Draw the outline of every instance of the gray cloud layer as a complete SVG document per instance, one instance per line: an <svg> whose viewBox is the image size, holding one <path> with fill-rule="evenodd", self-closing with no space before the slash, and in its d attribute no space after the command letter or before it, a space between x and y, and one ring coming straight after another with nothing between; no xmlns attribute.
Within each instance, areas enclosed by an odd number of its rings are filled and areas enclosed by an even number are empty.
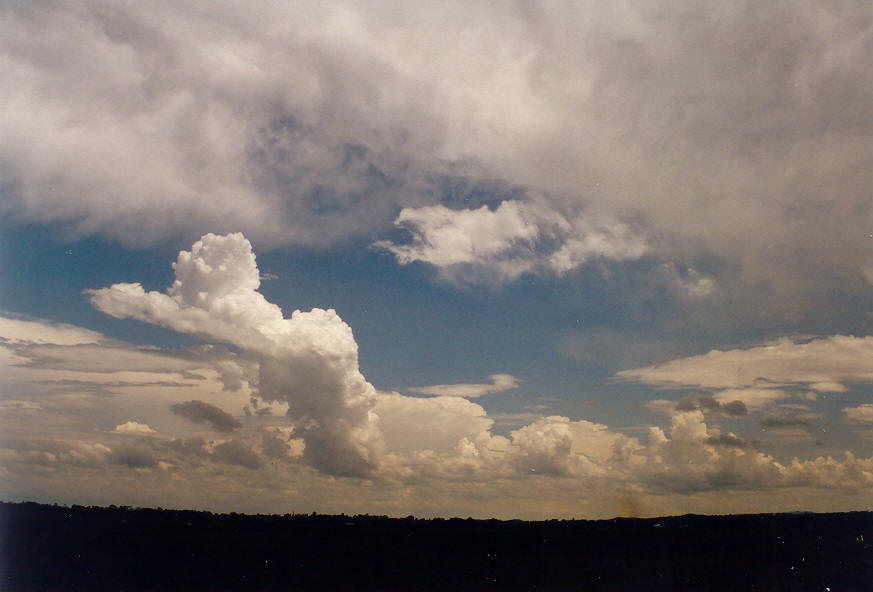
<svg viewBox="0 0 873 592"><path fill-rule="evenodd" d="M717 7L681 2L577 2L553 5L490 3L316 3L204 5L190 2L120 5L97 1L4 4L0 21L0 74L5 82L0 104L0 171L4 177L1 211L19 220L58 221L83 234L100 232L134 244L149 244L171 235L198 236L206 231L242 230L260 246L328 243L388 229L401 209L449 204L475 208L477 188L502 188L522 201L543 200L569 220L631 220L658 239L656 249L685 265L699 257L718 255L716 284L725 288L726 315L776 315L796 322L837 298L841 315L853 314L873 275L871 170L873 86L866 67L873 49L873 8L868 2L732 2ZM452 195L449 186L474 188L464 195Z"/></svg>

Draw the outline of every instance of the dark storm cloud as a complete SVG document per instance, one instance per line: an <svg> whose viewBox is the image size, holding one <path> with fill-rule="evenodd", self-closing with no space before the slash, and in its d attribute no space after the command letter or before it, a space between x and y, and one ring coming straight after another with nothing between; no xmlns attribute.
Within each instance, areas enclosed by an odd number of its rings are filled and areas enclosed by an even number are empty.
<svg viewBox="0 0 873 592"><path fill-rule="evenodd" d="M207 423L215 430L221 432L230 432L241 427L242 424L232 416L219 408L203 401L192 400L181 403L171 404L170 409L172 412L193 422L198 423Z"/></svg>

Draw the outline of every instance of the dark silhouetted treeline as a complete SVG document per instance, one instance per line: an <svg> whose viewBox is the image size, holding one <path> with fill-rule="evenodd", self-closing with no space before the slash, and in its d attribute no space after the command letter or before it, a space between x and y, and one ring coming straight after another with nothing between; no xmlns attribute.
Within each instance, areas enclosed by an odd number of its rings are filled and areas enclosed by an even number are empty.
<svg viewBox="0 0 873 592"><path fill-rule="evenodd" d="M506 590L643 591L678 590L737 591L760 590L873 591L873 513L745 515L717 517L691 515L653 519L519 521L393 518L379 516L249 515L120 507L49 506L32 503L0 503L0 586L7 591L150 591L188 590L333 591Z"/></svg>

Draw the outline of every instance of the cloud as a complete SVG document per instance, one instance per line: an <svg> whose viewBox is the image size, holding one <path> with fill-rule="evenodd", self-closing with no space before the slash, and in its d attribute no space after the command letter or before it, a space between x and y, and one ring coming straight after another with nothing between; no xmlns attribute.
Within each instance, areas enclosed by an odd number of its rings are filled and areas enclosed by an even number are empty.
<svg viewBox="0 0 873 592"><path fill-rule="evenodd" d="M41 467L64 466L93 468L106 463L111 457L113 450L106 445L82 440L72 440L68 442L55 439L28 439L26 440L14 440L4 442L5 460L9 463L22 465L29 467L37 466Z"/></svg>
<svg viewBox="0 0 873 592"><path fill-rule="evenodd" d="M135 444L130 443L120 445L115 447L110 456L112 462L136 469L153 467L157 465L157 461L154 456L152 450L141 444Z"/></svg>
<svg viewBox="0 0 873 592"><path fill-rule="evenodd" d="M724 404L710 395L700 394L692 394L683 397L677 401L673 401L661 399L653 400L646 403L645 407L655 412L670 415L698 410L704 413L711 412L717 412L728 417L742 417L749 413L748 406L741 400L733 400Z"/></svg>
<svg viewBox="0 0 873 592"><path fill-rule="evenodd" d="M541 417L510 432L509 439L491 433L493 422L481 406L459 396L405 397L396 393L379 393L361 376L357 362L357 347L349 327L332 311L316 309L308 313L296 311L288 318L258 292L259 276L250 244L241 234L224 236L208 235L180 254L175 265L176 280L166 293L146 292L137 284L120 284L89 292L96 307L117 317L133 317L236 346L245 356L257 358L257 400L288 404L287 416L302 445L300 460L325 473L352 476L377 476L409 484L424 479L476 480L537 475L597 479L607 483L635 483L655 491L690 492L726 488L786 487L793 483L818 484L820 474L803 460L788 467L757 451L747 440L705 425L702 409L736 417L788 395L779 386L819 389L838 381L851 384L869 379L868 339L838 336L805 342L784 340L755 349L718 352L620 373L619 377L668 386L711 388L716 394L688 397L674 404L669 435L653 426L646 445L597 423L557 416ZM179 442L174 447L200 462L218 462L255 470L264 465L258 452L242 439L225 443ZM442 392L469 393L517 384L513 377L494 375L492 385L443 385ZM295 458L284 447L259 435L264 454L271 458ZM865 482L861 472L851 483Z"/></svg>
<svg viewBox="0 0 873 592"><path fill-rule="evenodd" d="M44 384L115 387L154 386L192 386L191 381L205 381L203 373L207 369L216 372L226 391L239 391L242 387L242 380L249 380L247 362L225 348L210 346L195 346L173 351L150 346L137 346L110 339L100 333L69 325L63 325L43 319L13 317L0 315L0 348L12 356L8 361L10 374L41 370ZM160 380L155 374L178 380Z"/></svg>
<svg viewBox="0 0 873 592"><path fill-rule="evenodd" d="M174 404L169 407L172 412L193 422L198 423L208 423L215 430L221 432L230 432L239 428L242 424L232 416L219 408L203 401L193 400Z"/></svg>
<svg viewBox="0 0 873 592"><path fill-rule="evenodd" d="M820 392L843 392L848 384L873 384L873 337L858 337L837 335L796 342L786 338L767 344L750 348L724 351L715 350L703 355L681 358L662 364L617 372L617 377L628 382L644 383L669 388L691 388L718 389L717 399L739 399L751 406L754 401L774 400L787 396L782 388L802 388Z"/></svg>
<svg viewBox="0 0 873 592"><path fill-rule="evenodd" d="M315 466L330 473L361 475L374 471L384 446L372 408L375 404L375 391L358 370L357 345L350 329L333 310L314 309L309 312L294 311L289 318L284 318L280 308L268 302L257 290L260 283L258 268L249 242L241 233L224 236L208 234L194 244L191 251L181 251L174 266L176 279L166 293L145 292L140 284L119 284L88 292L95 307L117 318L129 317L233 345L258 358L258 395L265 402L283 402L289 405L288 416L296 422L306 446L303 456Z"/></svg>
<svg viewBox="0 0 873 592"><path fill-rule="evenodd" d="M857 407L848 407L843 409L843 414L848 421L858 423L873 423L873 404L866 403L860 405Z"/></svg>
<svg viewBox="0 0 873 592"><path fill-rule="evenodd" d="M788 391L782 389L770 388L746 388L742 389L727 389L715 392L714 399L721 404L726 405L744 406L747 411L757 411L771 406L778 401L788 398L790 395Z"/></svg>
<svg viewBox="0 0 873 592"><path fill-rule="evenodd" d="M810 422L808 419L799 417L789 417L770 416L763 418L760 422L761 427L776 427L809 426Z"/></svg>
<svg viewBox="0 0 873 592"><path fill-rule="evenodd" d="M4 433L25 436L35 430L59 430L65 434L81 430L85 435L95 429L105 432L135 428L129 424L131 417L137 418L134 422L167 436L183 435L188 427L168 410L170 405L193 399L206 400L219 396L229 404L243 407L257 381L257 365L224 347L196 345L178 349L138 346L110 339L101 334L67 326L62 333L52 332L58 325L41 319L28 319L14 339L9 339L7 317L0 315L0 373L3 393L13 400L0 403L9 415L15 414L17 421L6 422ZM87 336L86 344L80 338L69 339L70 333Z"/></svg>
<svg viewBox="0 0 873 592"><path fill-rule="evenodd" d="M495 184L523 196L537 195L575 227L574 212L585 209L585 219L639 220L681 264L707 255L722 262L717 273L690 279L685 288L690 295L707 293L713 284L730 300L725 317L832 318L834 301L849 304L836 313L843 325L869 301L871 202L871 125L866 109L873 93L863 65L870 49L871 7L862 1L833 6L810 2L770 5L741 0L716 11L686 2L654 7L647 1L556 6L445 4L315 4L278 3L252 10L241 5L205 7L189 1L123 9L89 1L36 7L24 3L4 6L0 37L0 71L9 88L0 104L0 138L0 168L5 183L0 207L9 220L60 223L74 235L102 234L133 244L155 244L168 238L240 229L263 248L284 244L328 244L387 231L400 213L459 203L474 213ZM585 228L571 230L548 263L556 270L571 268L599 252L588 239L616 236ZM500 278L522 273L533 261L512 251L484 256ZM525 240L521 232L497 235L504 241ZM424 246L407 256L437 257Z"/></svg>
<svg viewBox="0 0 873 592"><path fill-rule="evenodd" d="M57 345L53 344L26 344L15 348L16 354L28 360L22 367L45 370L66 371L74 371L82 373L113 374L121 369L133 373L149 373L172 374L188 379L197 378L191 371L196 365L190 357L182 356L153 347L106 343L96 344ZM106 355L111 351L112 355Z"/></svg>
<svg viewBox="0 0 873 592"><path fill-rule="evenodd" d="M492 384L451 384L414 387L407 388L408 391L416 393L428 395L470 398L477 398L485 395L502 392L517 388L521 381L519 379L507 374L494 374L489 376Z"/></svg>
<svg viewBox="0 0 873 592"><path fill-rule="evenodd" d="M631 440L622 435L608 430L607 426L583 420L573 421L563 416L548 416L511 432L512 445L508 454L510 461L524 473L533 473L559 475L602 475L607 471L608 462L624 444L633 445Z"/></svg>
<svg viewBox="0 0 873 592"><path fill-rule="evenodd" d="M637 259L647 252L648 248L642 235L626 224L607 220L596 222L580 216L570 221L560 213L545 206L508 199L492 210L485 206L476 209L452 210L442 205L403 209L393 223L411 234L411 241L403 244L386 241L375 242L373 247L390 251L403 266L418 260L436 266L442 279L459 284L500 284L514 280L524 273L545 271L561 275L593 259L602 258L616 260Z"/></svg>
<svg viewBox="0 0 873 592"><path fill-rule="evenodd" d="M731 433L726 434L721 434L714 436L707 437L703 443L716 446L724 446L742 448L748 448L752 446L752 443Z"/></svg>
<svg viewBox="0 0 873 592"><path fill-rule="evenodd" d="M269 458L278 459L285 459L291 457L292 449L288 442L287 438L283 438L276 434L269 433L265 433L262 437L261 447L264 455Z"/></svg>
<svg viewBox="0 0 873 592"><path fill-rule="evenodd" d="M693 268L680 269L674 262L661 264L652 274L652 279L655 284L662 284L666 286L669 292L677 296L681 299L692 300L702 299L713 294L717 286L715 279Z"/></svg>
<svg viewBox="0 0 873 592"><path fill-rule="evenodd" d="M403 396L397 393L380 393L374 411L379 416L379 424L384 436L387 447L392 452L407 454L420 450L430 450L440 453L450 452L464 438L474 438L492 427L494 421L487 417L484 407L456 396L441 396L424 398Z"/></svg>
<svg viewBox="0 0 873 592"><path fill-rule="evenodd" d="M737 417L747 415L748 413L748 409L745 403L740 400L736 400L721 405L721 410L725 415Z"/></svg>
<svg viewBox="0 0 873 592"><path fill-rule="evenodd" d="M119 425L114 428L113 432L124 433L137 434L154 433L155 431L146 424L139 423L134 421L129 421Z"/></svg>
<svg viewBox="0 0 873 592"><path fill-rule="evenodd" d="M228 346L206 345L171 351L114 342L98 334L61 346L45 336L40 343L6 340L0 343L4 381L15 381L5 407L22 413L3 412L0 469L8 488L76 491L89 500L113 490L153 503L211 504L220 499L230 509L268 503L321 508L328 499L336 512L359 503L394 514L413 509L442 514L455 507L473 510L496 499L503 516L517 515L522 504L569 516L579 511L614 512L615 493L631 495L652 512L680 511L674 493L701 511L717 511L729 497L737 510L759 509L760 498L775 500L769 508L785 508L791 496L807 496L824 509L838 497L856 503L870 483L871 460L854 456L779 460L758 450L756 442L706 423L705 413L737 417L767 409L766 417L812 420L815 414L795 400L778 405L795 391L810 400L808 386L825 380L851 386L865 377L855 353L865 351L865 339L839 338L773 344L779 350L763 381L753 379L761 370L736 371L748 349L678 360L691 366L675 377L707 376L707 392L660 403L670 417L668 427L651 427L647 438L630 437L602 423L555 415L543 417L544 406L525 408L522 415L489 415L478 402L457 396L412 397L375 391L360 374L352 331L331 311L294 312L287 318L257 292L257 267L249 244L241 235L208 236L176 260L176 281L165 293L149 292L126 283L90 292L96 306L113 314L151 320ZM212 400L253 406L254 413L226 439L191 438L192 425L169 410L173 404L198 417L211 417ZM496 375L486 385L440 385L468 393L517 383L513 376ZM767 431L768 443L798 436L787 428ZM222 364L241 386L223 392ZM53 325L30 319L36 335L47 335ZM797 368L813 379L789 383ZM118 478L119 470L136 479L136 488ZM35 435L49 431L60 439L45 442ZM862 406L843 412L847 420L863 412ZM268 402L278 415L258 415ZM708 374L689 362L713 364ZM713 357L728 361L727 370L712 362ZM75 370L76 355L81 355L83 372ZM809 346L806 357L796 355L800 346ZM548 506L535 506L536 499L547 499Z"/></svg>
<svg viewBox="0 0 873 592"><path fill-rule="evenodd" d="M50 344L62 346L69 346L83 344L94 344L104 339L103 334L76 326L43 320L24 317L13 317L0 315L0 335L7 343Z"/></svg>
<svg viewBox="0 0 873 592"><path fill-rule="evenodd" d="M242 442L235 440L231 440L214 446L212 454L213 458L218 461L224 463L241 466L253 470L259 469L262 465L262 461L259 455L248 446Z"/></svg>
<svg viewBox="0 0 873 592"><path fill-rule="evenodd" d="M722 434L707 427L699 410L674 415L669 438L658 428L651 427L646 448L641 454L647 461L638 467L639 476L653 487L676 492L690 492L708 489L778 487L782 476L782 466L773 459L757 451L748 443L733 434Z"/></svg>

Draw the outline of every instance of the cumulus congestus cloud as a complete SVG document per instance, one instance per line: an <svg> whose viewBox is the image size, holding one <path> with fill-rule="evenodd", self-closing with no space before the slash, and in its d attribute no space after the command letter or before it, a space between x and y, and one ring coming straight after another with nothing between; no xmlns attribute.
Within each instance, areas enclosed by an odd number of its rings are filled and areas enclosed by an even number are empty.
<svg viewBox="0 0 873 592"><path fill-rule="evenodd" d="M268 402L283 402L289 405L288 416L294 420L306 445L304 457L316 467L330 473L361 475L371 472L378 464L383 448L382 437L372 408L375 403L375 391L358 370L357 345L350 329L333 310L314 309L309 312L294 311L288 319L284 317L279 307L268 302L257 290L261 281L250 242L241 233L222 236L207 234L188 251L181 252L174 266L176 279L165 293L144 291L140 284L118 284L89 292L93 304L100 310L118 318L128 317L165 326L178 331L233 345L259 357L259 397ZM180 411L191 415L191 409L185 408Z"/></svg>

